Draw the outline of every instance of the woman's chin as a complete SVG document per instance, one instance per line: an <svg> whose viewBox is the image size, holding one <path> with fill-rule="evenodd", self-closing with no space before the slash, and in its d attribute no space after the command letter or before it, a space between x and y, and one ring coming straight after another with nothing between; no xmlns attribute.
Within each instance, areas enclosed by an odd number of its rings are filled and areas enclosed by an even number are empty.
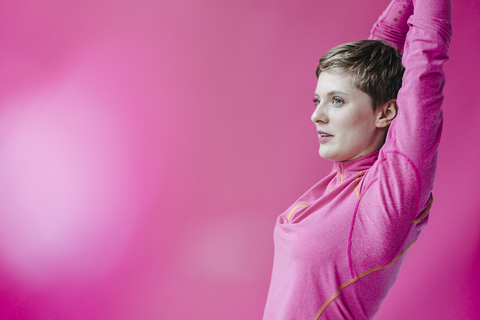
<svg viewBox="0 0 480 320"><path fill-rule="evenodd" d="M337 154L330 152L327 150L322 150L322 148L320 148L319 153L320 157L327 160L336 161L343 161L342 157Z"/></svg>

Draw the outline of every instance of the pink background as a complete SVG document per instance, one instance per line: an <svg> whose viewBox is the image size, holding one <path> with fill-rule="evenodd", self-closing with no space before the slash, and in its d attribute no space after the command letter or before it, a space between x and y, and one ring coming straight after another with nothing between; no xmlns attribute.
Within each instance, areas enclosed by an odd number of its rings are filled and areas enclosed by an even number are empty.
<svg viewBox="0 0 480 320"><path fill-rule="evenodd" d="M267 294L273 257L272 233L276 216L329 171L331 164L317 156L318 144L314 127L309 118L313 109L314 71L320 56L332 46L367 37L374 21L388 4L388 0L362 1L237 1L201 0L151 1L144 0L0 1L0 319L166 319L261 319ZM480 158L478 122L480 118L480 0L453 0L454 35L446 71L444 136L442 141L430 223L408 255L398 278L376 319L480 319L480 194L480 167L472 160Z"/></svg>

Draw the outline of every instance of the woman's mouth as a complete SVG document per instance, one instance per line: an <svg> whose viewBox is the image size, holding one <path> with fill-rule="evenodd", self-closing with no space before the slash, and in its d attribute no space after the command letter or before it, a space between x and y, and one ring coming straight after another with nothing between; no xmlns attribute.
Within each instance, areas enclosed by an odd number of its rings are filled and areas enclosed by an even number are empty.
<svg viewBox="0 0 480 320"><path fill-rule="evenodd" d="M317 131L318 135L319 144L320 143L324 143L333 138L333 135L330 134L325 132L319 131Z"/></svg>

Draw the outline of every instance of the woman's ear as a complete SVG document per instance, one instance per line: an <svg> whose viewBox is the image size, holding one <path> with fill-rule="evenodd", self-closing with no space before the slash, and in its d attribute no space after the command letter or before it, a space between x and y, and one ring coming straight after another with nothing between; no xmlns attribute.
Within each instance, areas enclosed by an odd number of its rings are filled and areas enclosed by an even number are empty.
<svg viewBox="0 0 480 320"><path fill-rule="evenodd" d="M396 101L396 99L392 99L380 106L378 106L376 112L377 112L377 116L376 121L375 123L377 128L385 128L389 126L393 120L397 116L398 108Z"/></svg>

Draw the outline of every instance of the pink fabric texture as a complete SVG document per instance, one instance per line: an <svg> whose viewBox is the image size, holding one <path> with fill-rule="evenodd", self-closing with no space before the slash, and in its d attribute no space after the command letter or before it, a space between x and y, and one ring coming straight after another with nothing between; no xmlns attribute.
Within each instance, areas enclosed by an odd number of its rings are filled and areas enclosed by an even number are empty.
<svg viewBox="0 0 480 320"><path fill-rule="evenodd" d="M371 39L384 39L404 52L402 63L406 69L401 90L398 95L399 113L389 129L385 145L378 152L347 162L335 162L330 174L310 189L278 217L274 233L275 253L272 277L263 320L300 319L372 319L394 283L408 248L417 240L428 219L428 212L433 200L431 193L435 174L437 153L442 127L442 113L443 89L445 81L442 65L448 58L447 52L451 36L451 13L449 1L416 1L414 5L409 1L393 1L380 17L372 30Z"/></svg>

